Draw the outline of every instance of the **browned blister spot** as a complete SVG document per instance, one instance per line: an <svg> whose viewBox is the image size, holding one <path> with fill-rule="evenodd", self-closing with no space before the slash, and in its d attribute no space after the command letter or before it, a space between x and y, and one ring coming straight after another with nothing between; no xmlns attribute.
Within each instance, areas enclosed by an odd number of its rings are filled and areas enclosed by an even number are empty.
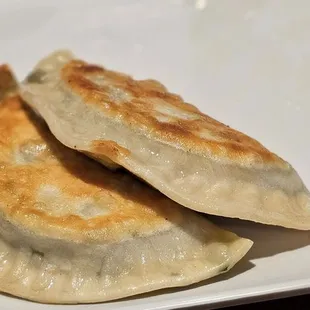
<svg viewBox="0 0 310 310"><path fill-rule="evenodd" d="M99 91L102 89L96 85L89 80L81 76L77 75L73 75L68 81L69 84L74 85L74 84L78 87L86 90L87 91Z"/></svg>
<svg viewBox="0 0 310 310"><path fill-rule="evenodd" d="M140 88L141 87L145 89L152 90L160 92L166 92L167 90L165 86L159 82L155 80L151 79L146 79L148 80L143 80L139 81Z"/></svg>
<svg viewBox="0 0 310 310"><path fill-rule="evenodd" d="M104 72L104 69L98 66L94 65L91 65L87 66L81 66L79 71L87 74L91 74L100 73Z"/></svg>
<svg viewBox="0 0 310 310"><path fill-rule="evenodd" d="M8 94L13 91L14 91L17 86L14 76L8 65L4 64L5 65L0 65L0 100L6 96Z"/></svg>
<svg viewBox="0 0 310 310"><path fill-rule="evenodd" d="M183 101L182 97L168 92L162 84L153 80L135 80L129 76L79 61L72 61L64 66L61 73L62 80L74 91L84 99L85 103L105 107L104 113L111 118L120 117L125 124L135 130L141 130L164 143L173 144L177 141L178 145L190 151L203 156L210 154L216 157L231 159L238 162L244 162L249 161L254 164L263 162L275 164L283 168L290 167L285 161L268 150L256 140L240 132L229 127L199 111L196 107ZM116 102L112 100L110 94L112 88L119 89L130 96L123 102ZM201 132L209 132L213 139L198 134ZM96 79L90 79L92 76L105 81L101 84L96 82ZM158 108L162 111L170 108L170 112L158 112ZM115 156L114 151L110 155Z"/></svg>
<svg viewBox="0 0 310 310"><path fill-rule="evenodd" d="M103 155L113 160L113 161L118 162L120 156L123 157L127 157L130 155L130 151L127 149L119 145L115 142L110 140L109 141L105 140L96 140L92 142L91 151L96 155Z"/></svg>

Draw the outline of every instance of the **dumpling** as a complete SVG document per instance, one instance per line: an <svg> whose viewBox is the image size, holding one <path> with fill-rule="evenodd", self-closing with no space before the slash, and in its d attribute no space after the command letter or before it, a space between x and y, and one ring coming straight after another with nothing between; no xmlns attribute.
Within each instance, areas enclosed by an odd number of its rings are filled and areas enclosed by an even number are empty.
<svg viewBox="0 0 310 310"><path fill-rule="evenodd" d="M184 102L179 96L169 93L164 86L153 80L137 81L126 75L111 71L104 68L74 59L73 55L65 51L58 51L42 60L23 84L22 96L45 120L56 138L67 146L88 154L113 168L118 168L112 162L124 167L178 203L195 210L210 214L237 218L303 230L310 230L310 195L299 175L290 164L268 150L257 141L203 114L194 106Z"/></svg>
<svg viewBox="0 0 310 310"><path fill-rule="evenodd" d="M216 227L204 217L175 203L160 193L136 179L124 171L112 172L84 155L66 148L51 135L45 124L36 116L24 107L18 96L6 98L0 105L0 255L0 291L36 301L52 303L79 303L104 301L168 287L174 287L188 285L227 271L241 259L251 247L252 242Z"/></svg>

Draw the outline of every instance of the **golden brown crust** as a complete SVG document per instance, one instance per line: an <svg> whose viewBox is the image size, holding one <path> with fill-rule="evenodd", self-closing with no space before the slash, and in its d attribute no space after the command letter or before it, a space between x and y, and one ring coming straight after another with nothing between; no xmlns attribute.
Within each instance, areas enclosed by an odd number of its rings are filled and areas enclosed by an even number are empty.
<svg viewBox="0 0 310 310"><path fill-rule="evenodd" d="M137 81L126 75L97 66L91 65L79 60L73 60L64 66L61 72L62 78L70 88L83 97L86 103L101 106L109 117L120 117L132 128L138 130L144 129L151 135L166 143L174 143L187 150L203 155L207 153L236 161L248 160L255 163L272 163L284 168L289 168L288 164L276 155L272 153L257 141L240 132L229 127L200 112L196 107L183 101L181 97L168 92L165 87L158 82L151 80ZM120 103L111 96L111 88L116 89L126 95Z"/></svg>
<svg viewBox="0 0 310 310"><path fill-rule="evenodd" d="M53 234L78 239L117 238L126 235L152 233L155 229L161 230L170 225L167 220L180 221L180 211L177 205L155 190L148 187L124 172L112 172L81 154L71 150L59 143L50 133L46 125L41 122L24 107L19 97L15 96L4 100L0 106L0 185L1 189L0 210L6 214L10 219L41 233L53 231ZM38 198L41 186L57 187L59 194L55 199L60 199L65 204L71 205L70 212L66 214L66 207L62 209L56 203L52 209ZM86 218L74 211L75 207L73 201L79 201L90 197L104 213ZM100 151L111 152L117 156L119 152L127 152L113 144L105 143L97 143L96 148ZM38 147L34 156L28 158L27 148L30 153L34 146ZM19 155L24 161L19 162Z"/></svg>

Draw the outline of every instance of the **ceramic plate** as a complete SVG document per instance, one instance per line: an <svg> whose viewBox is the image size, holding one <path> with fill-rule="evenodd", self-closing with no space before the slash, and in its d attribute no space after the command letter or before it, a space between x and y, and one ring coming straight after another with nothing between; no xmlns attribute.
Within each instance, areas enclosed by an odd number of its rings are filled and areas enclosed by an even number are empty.
<svg viewBox="0 0 310 310"><path fill-rule="evenodd" d="M59 48L69 48L80 57L104 65L109 68L129 73L138 78L155 78L164 83L171 91L182 95L185 100L198 106L201 110L217 119L254 137L292 164L310 188L310 86L310 4L308 0L200 0L196 1L138 0L125 1L77 0L30 0L26 1L2 0L0 4L0 60L11 64L19 78L23 78L40 58ZM6 296L0 296L1 309L52 310L76 309L80 310L115 309L166 309L199 305L209 305L213 307L301 293L310 288L310 234L239 221L211 218L222 226L254 240L255 244L246 258L227 274L188 288L162 291L129 299L102 304L71 306L41 305Z"/></svg>

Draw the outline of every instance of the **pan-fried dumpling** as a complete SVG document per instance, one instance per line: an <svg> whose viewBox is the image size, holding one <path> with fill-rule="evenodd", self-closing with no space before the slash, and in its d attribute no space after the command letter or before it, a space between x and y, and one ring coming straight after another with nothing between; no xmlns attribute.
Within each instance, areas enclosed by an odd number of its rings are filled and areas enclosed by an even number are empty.
<svg viewBox="0 0 310 310"><path fill-rule="evenodd" d="M40 62L23 86L22 96L45 120L53 133L63 144L86 153L106 164L111 165L108 159L124 167L150 184L175 201L189 208L210 214L238 218L304 230L310 229L310 195L298 174L290 164L268 150L257 141L203 114L195 107L184 102L179 96L169 93L160 83L150 80L137 81L128 76L77 60L68 52L59 51Z"/></svg>
<svg viewBox="0 0 310 310"><path fill-rule="evenodd" d="M21 100L16 96L5 99L0 105L0 187L1 192L0 205L0 290L15 295L32 300L51 303L72 303L105 301L167 287L183 286L209 278L228 270L245 255L251 246L252 242L218 228L201 215L180 206L155 190L124 172L112 172L84 155L66 148L51 135L44 123L22 106Z"/></svg>

